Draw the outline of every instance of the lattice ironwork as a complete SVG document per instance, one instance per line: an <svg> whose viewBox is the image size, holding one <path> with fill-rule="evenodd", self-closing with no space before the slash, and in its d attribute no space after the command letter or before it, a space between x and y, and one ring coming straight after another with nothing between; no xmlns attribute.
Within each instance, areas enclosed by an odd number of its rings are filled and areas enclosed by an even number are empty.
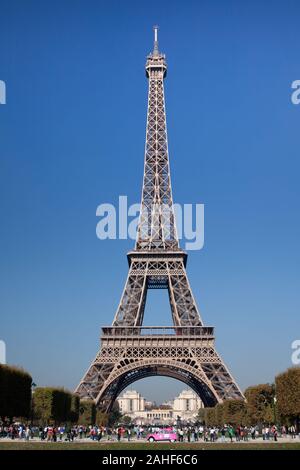
<svg viewBox="0 0 300 470"><path fill-rule="evenodd" d="M213 328L204 326L194 299L185 269L187 257L186 253L180 249L176 231L169 166L164 90L164 80L167 69L165 56L158 51L157 31L155 27L154 51L147 57L146 69L149 85L146 142L143 186L140 217L135 250L128 254L129 270L123 293L111 327L104 327L101 339L101 348L76 390L81 397L92 398L99 407L109 410L118 394L131 383L141 378L153 375L163 375L176 378L186 383L198 393L206 406L211 406L227 398L243 398L242 393L215 349L214 344ZM170 327L142 327L147 294L148 289L168 289L169 298L174 326Z"/></svg>

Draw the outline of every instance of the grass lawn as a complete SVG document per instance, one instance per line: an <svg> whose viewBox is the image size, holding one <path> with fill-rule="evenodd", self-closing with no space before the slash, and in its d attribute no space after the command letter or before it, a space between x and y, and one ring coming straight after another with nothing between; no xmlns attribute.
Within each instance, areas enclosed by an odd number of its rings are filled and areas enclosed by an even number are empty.
<svg viewBox="0 0 300 470"><path fill-rule="evenodd" d="M292 443L291 442L285 443L267 443L263 442L259 443L211 443L177 443L173 444L169 443L163 443L133 442L129 443L124 441L120 443L116 442L114 443L82 442L76 442L72 443L66 442L51 443L41 442L0 442L0 451L5 450L103 450L177 450L187 450L191 449L204 450L274 450L300 450L300 442Z"/></svg>

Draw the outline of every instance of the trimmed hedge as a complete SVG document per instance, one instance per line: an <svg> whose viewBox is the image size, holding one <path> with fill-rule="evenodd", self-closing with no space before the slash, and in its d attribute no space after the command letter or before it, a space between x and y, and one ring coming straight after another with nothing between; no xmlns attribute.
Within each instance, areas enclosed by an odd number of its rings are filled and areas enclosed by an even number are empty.
<svg viewBox="0 0 300 470"><path fill-rule="evenodd" d="M31 392L32 378L29 373L17 367L0 364L0 416L3 418L8 418L11 420L15 417L21 417L28 418L31 413Z"/></svg>
<svg viewBox="0 0 300 470"><path fill-rule="evenodd" d="M79 398L77 395L72 394L71 397L71 406L69 416L69 421L72 423L77 423L79 416L80 399Z"/></svg>
<svg viewBox="0 0 300 470"><path fill-rule="evenodd" d="M63 388L41 387L35 390L33 397L33 401L34 419L39 421L41 423L64 423L69 422L74 423L78 421L79 405L79 398Z"/></svg>

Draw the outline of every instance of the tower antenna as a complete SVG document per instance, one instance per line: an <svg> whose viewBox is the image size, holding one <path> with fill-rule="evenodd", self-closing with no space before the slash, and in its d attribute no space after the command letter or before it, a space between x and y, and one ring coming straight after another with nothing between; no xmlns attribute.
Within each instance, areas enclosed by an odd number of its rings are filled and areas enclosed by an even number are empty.
<svg viewBox="0 0 300 470"><path fill-rule="evenodd" d="M153 51L154 55L158 55L159 51L158 50L158 30L159 28L156 24L154 27L153 25L154 35L154 49Z"/></svg>

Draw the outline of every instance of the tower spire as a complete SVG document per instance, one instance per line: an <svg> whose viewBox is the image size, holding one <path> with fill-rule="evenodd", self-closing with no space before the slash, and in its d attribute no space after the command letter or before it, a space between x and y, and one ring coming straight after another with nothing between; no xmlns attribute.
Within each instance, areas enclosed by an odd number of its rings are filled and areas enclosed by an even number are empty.
<svg viewBox="0 0 300 470"><path fill-rule="evenodd" d="M158 26L156 25L153 26L154 36L154 46L153 53L154 55L158 55L159 54L158 47Z"/></svg>
<svg viewBox="0 0 300 470"><path fill-rule="evenodd" d="M154 26L154 51L147 56L146 69L146 75L149 81L147 124L144 167L144 176L142 194L141 210L136 245L136 250L165 250L176 251L180 250L175 224L175 218L172 195L169 162L166 119L164 91L164 80L167 68L165 57L158 49L158 39L157 34L158 26Z"/></svg>

